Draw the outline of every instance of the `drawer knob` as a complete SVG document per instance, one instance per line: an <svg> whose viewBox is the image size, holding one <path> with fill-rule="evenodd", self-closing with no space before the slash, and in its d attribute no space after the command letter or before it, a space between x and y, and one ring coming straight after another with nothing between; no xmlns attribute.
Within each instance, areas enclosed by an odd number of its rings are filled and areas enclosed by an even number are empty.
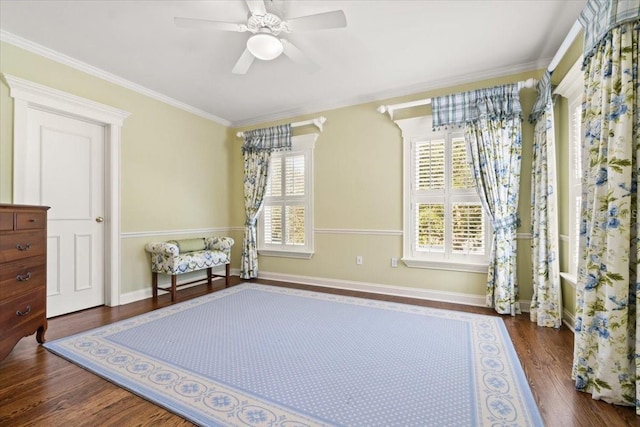
<svg viewBox="0 0 640 427"><path fill-rule="evenodd" d="M16 311L16 315L20 316L24 316L28 315L31 311L31 306L29 305L27 305L26 310L24 312L18 311L20 310Z"/></svg>
<svg viewBox="0 0 640 427"><path fill-rule="evenodd" d="M31 243L27 243L26 245L17 244L16 247L19 251L28 251L31 247Z"/></svg>
<svg viewBox="0 0 640 427"><path fill-rule="evenodd" d="M17 275L16 278L17 280L22 282L23 281L28 281L31 277L31 273L29 272L25 273L27 274L21 275Z"/></svg>

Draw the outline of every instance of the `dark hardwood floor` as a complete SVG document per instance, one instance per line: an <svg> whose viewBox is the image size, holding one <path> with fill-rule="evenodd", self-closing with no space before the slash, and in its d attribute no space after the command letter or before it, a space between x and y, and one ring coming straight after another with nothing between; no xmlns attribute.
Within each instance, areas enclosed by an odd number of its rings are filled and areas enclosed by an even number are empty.
<svg viewBox="0 0 640 427"><path fill-rule="evenodd" d="M125 426L174 426L191 424L181 418L86 371L47 351L38 345L33 335L22 339L6 359L0 362L0 426L93 426L102 425ZM547 427L566 426L640 426L640 419L632 408L615 406L591 399L590 395L575 391L570 376L573 348L573 333L564 326L559 330L538 327L530 322L527 315L503 317ZM50 340L70 335L172 304L169 295L162 295L155 303L150 299L114 308L100 307L50 319L46 338ZM357 296L439 308L494 315L494 310L406 298L328 289L261 280L255 280L259 283ZM181 301L220 289L220 281L215 281L213 289L207 289L206 285L182 290L178 294ZM233 285L240 283L240 279L234 276Z"/></svg>

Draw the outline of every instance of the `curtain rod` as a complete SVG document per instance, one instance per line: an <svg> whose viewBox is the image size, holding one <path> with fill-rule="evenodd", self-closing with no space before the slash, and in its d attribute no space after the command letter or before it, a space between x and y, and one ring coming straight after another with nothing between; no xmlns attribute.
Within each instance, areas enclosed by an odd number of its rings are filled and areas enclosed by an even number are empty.
<svg viewBox="0 0 640 427"><path fill-rule="evenodd" d="M431 104L431 98L426 98L424 99L418 100L402 103L390 105L381 105L376 109L380 114L388 113L391 119L393 120L393 115L395 110L414 107L418 106L422 106ZM519 90L523 88L531 88L535 86L538 80L535 79L531 78L529 79L517 82Z"/></svg>
<svg viewBox="0 0 640 427"><path fill-rule="evenodd" d="M552 59L547 69L550 73L555 69L568 50L571 45L575 40L582 28L579 20L576 20L563 41L558 50ZM377 111L383 114L387 111L391 119L393 120L393 113L396 110L418 106L428 105L432 102L430 97L425 99L390 105L382 105L377 108ZM534 87L537 82L535 79L529 79L525 81L518 82L520 90L524 87Z"/></svg>
<svg viewBox="0 0 640 427"><path fill-rule="evenodd" d="M577 19L560 46L558 50L552 59L547 69L550 72L554 71L557 66L568 50L572 43L573 43L580 32L582 27L579 21Z"/></svg>
<svg viewBox="0 0 640 427"><path fill-rule="evenodd" d="M321 132L323 129L323 125L326 121L327 120L324 116L320 116L309 120L292 123L291 122L291 127L297 127L309 125L315 125ZM239 138L240 138L244 137L244 132L239 132L235 135Z"/></svg>

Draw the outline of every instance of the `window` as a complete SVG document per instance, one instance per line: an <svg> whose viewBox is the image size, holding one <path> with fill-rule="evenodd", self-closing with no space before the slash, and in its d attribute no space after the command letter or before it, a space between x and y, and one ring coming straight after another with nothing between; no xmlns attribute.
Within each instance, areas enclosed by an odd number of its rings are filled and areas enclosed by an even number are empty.
<svg viewBox="0 0 640 427"><path fill-rule="evenodd" d="M582 199L581 179L582 175L581 148L581 117L582 111L581 98L571 100L569 105L570 121L570 155L569 182L570 216L569 220L570 228L570 245L569 274L574 277L577 277L578 258Z"/></svg>
<svg viewBox="0 0 640 427"><path fill-rule="evenodd" d="M489 248L489 225L474 186L472 174L467 162L467 148L462 131L458 129L432 132L430 116L396 121L402 130L405 147L404 233L404 253L403 260L409 267L440 268L473 271L486 271Z"/></svg>
<svg viewBox="0 0 640 427"><path fill-rule="evenodd" d="M582 194L581 182L582 178L582 159L581 155L582 135L582 125L581 121L582 109L582 99L584 79L581 69L582 57L574 65L554 92L566 98L568 102L569 136L568 186L569 200L569 236L561 236L564 240L568 239L569 247L569 254L567 266L567 272L562 274L564 278L575 284L577 276L579 253L580 221L581 214Z"/></svg>
<svg viewBox="0 0 640 427"><path fill-rule="evenodd" d="M317 134L309 134L292 138L292 150L272 153L270 163L270 170L262 209L259 219L258 230L258 250L260 255L305 258L311 258L313 251L313 149Z"/></svg>

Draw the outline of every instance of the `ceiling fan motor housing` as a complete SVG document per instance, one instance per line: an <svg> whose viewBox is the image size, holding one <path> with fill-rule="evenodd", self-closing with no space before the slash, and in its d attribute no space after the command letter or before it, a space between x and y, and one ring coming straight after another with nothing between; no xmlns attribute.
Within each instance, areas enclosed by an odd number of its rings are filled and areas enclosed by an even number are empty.
<svg viewBox="0 0 640 427"><path fill-rule="evenodd" d="M246 47L232 70L232 74L245 74L255 59L269 61L277 58L283 53L294 62L305 67L311 72L317 70L318 66L290 41L281 36L292 32L318 30L347 27L346 18L342 10L324 12L283 20L279 15L279 8L275 9L276 14L267 12L266 7L275 8L274 4L267 0L245 0L249 10L249 14L246 24L240 23L215 21L206 19L174 17L175 24L180 27L204 29L212 29L242 33L247 32L252 33L246 43Z"/></svg>
<svg viewBox="0 0 640 427"><path fill-rule="evenodd" d="M268 32L274 35L278 35L282 32L289 33L291 32L286 23L282 19L275 15L267 12L265 15L252 15L247 22L247 28L251 33Z"/></svg>

